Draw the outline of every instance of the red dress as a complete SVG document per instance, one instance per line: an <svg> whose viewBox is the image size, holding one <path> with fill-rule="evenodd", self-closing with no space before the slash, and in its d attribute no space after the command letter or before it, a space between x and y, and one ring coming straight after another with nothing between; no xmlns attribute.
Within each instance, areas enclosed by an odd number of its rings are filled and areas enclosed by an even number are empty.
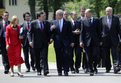
<svg viewBox="0 0 121 83"><path fill-rule="evenodd" d="M6 28L5 38L6 40L6 45L9 45L9 47L7 51L8 55L9 62L10 66L12 66L24 63L23 58L21 56L21 43L19 39L19 31L20 27L18 24L16 28L11 27L11 25L8 25Z"/></svg>

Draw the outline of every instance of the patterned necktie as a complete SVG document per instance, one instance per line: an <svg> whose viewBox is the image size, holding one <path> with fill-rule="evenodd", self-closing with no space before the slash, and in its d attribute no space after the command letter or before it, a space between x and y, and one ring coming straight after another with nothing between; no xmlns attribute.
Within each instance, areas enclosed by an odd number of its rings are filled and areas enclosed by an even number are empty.
<svg viewBox="0 0 121 83"><path fill-rule="evenodd" d="M40 22L40 26L41 32L43 31L42 22Z"/></svg>

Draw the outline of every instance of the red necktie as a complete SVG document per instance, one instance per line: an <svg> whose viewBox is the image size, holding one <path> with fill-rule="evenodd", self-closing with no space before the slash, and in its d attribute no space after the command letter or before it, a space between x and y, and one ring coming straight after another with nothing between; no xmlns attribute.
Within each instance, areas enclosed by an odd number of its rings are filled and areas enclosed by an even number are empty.
<svg viewBox="0 0 121 83"><path fill-rule="evenodd" d="M43 31L42 22L40 22L40 24L41 28L40 26L41 32Z"/></svg>

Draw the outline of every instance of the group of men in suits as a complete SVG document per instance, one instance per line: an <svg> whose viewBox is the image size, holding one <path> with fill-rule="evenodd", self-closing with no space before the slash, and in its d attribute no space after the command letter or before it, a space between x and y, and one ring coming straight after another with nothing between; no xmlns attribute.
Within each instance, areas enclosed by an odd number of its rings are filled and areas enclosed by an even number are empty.
<svg viewBox="0 0 121 83"><path fill-rule="evenodd" d="M29 52L30 52L31 60L31 64L32 70L38 69L37 70L37 75L41 75L42 69L43 69L44 76L45 75L49 74L48 61L48 47L54 40L54 48L55 50L57 67L58 75L61 76L63 75L62 72L64 69L64 75L68 77L69 67L72 73L79 73L79 69L81 65L81 52L83 52L83 66L82 64L83 69L85 69L84 73L90 72L90 76L94 76L93 75L98 73L97 66L99 57L100 47L101 45L103 49L103 57L106 69L106 73L109 73L111 69L110 52L110 48L111 50L113 60L114 72L114 73L118 73L120 70L119 66L119 62L117 54L118 43L119 41L119 36L121 36L121 30L119 24L119 18L113 15L113 10L111 7L107 7L106 10L106 15L100 18L93 17L93 13L91 9L87 9L87 11L83 6L81 9L80 7L80 12L81 16L77 18L77 13L76 11L72 11L70 15L71 16L71 20L67 19L68 15L68 11L64 11L64 12L60 9L56 11L56 20L50 22L46 20L46 14L43 12L37 12L36 16L37 18L36 20L32 21L30 21L30 13L26 11L23 15L23 17L25 21L21 24L20 25L22 30L20 34L23 35L23 39L22 43L25 62L26 68L27 68L26 72L30 72L29 56ZM5 46L5 35L4 37L6 25L7 26L10 22L8 20L9 13L8 12L4 12L2 18L3 16L3 19L0 23L0 44L2 55L3 64L5 69L4 73L7 74L9 71L9 64L7 56L7 52ZM75 52L75 63L73 59L74 55L74 50Z"/></svg>

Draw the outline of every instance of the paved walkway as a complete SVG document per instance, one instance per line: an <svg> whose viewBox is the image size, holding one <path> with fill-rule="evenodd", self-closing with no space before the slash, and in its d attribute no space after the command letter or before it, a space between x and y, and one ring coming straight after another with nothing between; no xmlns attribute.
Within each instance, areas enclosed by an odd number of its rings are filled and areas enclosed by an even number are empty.
<svg viewBox="0 0 121 83"><path fill-rule="evenodd" d="M117 73L119 74L114 74L112 69L110 73L105 73L105 69L103 68L98 68L98 72L99 72L98 74L93 76L89 76L89 73L85 74L81 68L79 74L71 74L71 72L69 72L69 76L58 76L56 68L56 64L54 63L49 63L49 67L50 71L49 69L50 72L48 76L42 76L44 75L38 76L36 75L36 71L32 71L31 69L31 72L27 73L25 72L26 68L25 69L25 64L22 64L22 74L25 76L23 77L22 78L17 76L17 67L14 67L15 71L14 77L10 77L10 73L8 74L4 74L3 71L2 61L1 57L2 58L0 54L0 83L120 83L121 81L121 72Z"/></svg>

